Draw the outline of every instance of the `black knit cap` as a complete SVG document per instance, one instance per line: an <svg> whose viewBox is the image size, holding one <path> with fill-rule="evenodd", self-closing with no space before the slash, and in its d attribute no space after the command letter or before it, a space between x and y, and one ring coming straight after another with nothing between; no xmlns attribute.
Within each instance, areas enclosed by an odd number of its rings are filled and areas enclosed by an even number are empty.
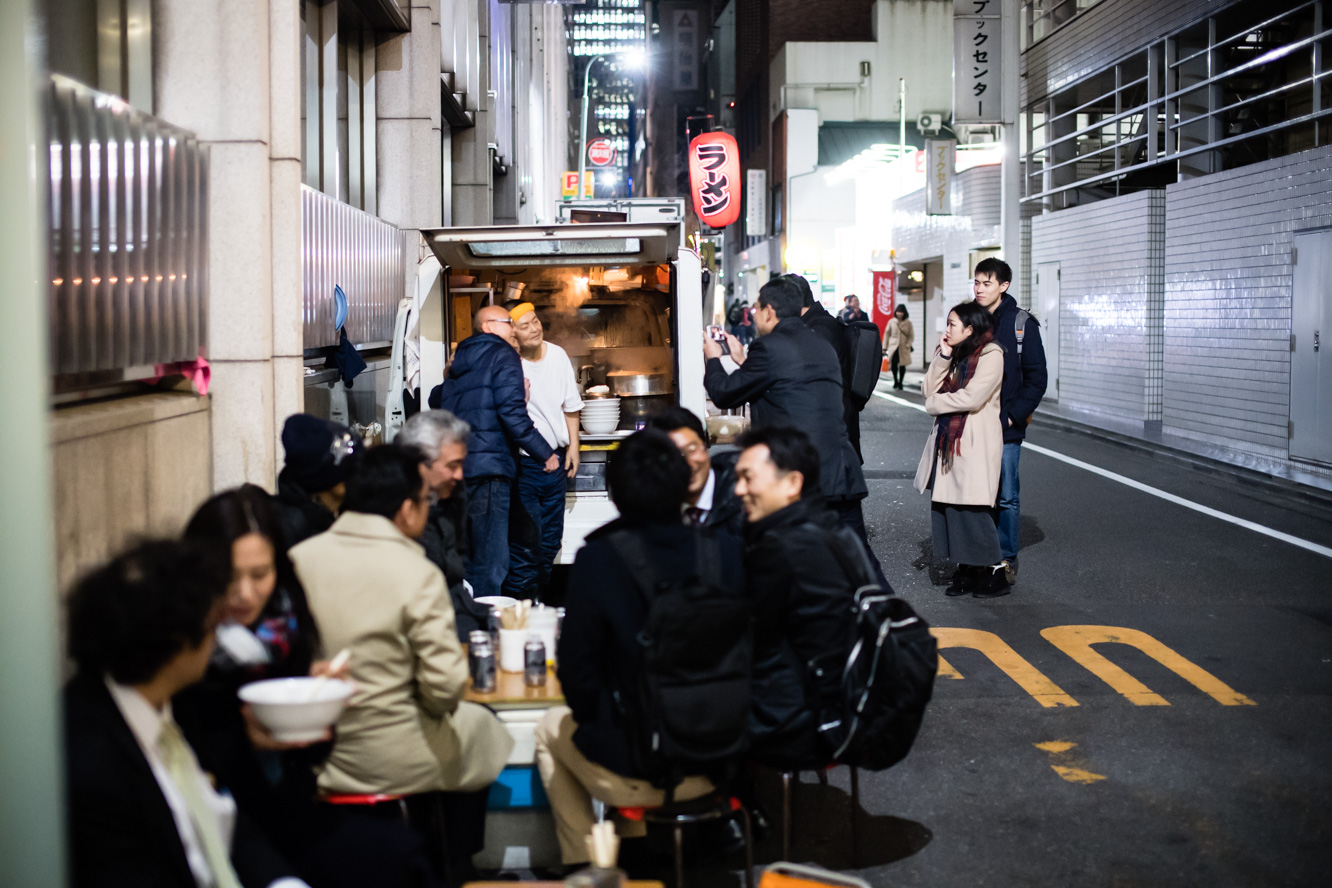
<svg viewBox="0 0 1332 888"><path fill-rule="evenodd" d="M347 426L306 414L294 414L285 421L281 438L285 454L285 464L281 475L311 494L329 490L346 479L351 463L349 457L352 451L360 447L360 440Z"/></svg>

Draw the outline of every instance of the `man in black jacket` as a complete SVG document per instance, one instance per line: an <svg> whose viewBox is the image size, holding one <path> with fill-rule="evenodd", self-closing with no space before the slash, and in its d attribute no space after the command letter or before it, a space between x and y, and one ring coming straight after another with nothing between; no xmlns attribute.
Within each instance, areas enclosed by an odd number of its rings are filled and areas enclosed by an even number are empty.
<svg viewBox="0 0 1332 888"><path fill-rule="evenodd" d="M207 668L227 586L227 568L188 543L150 542L138 546L82 580L71 596L69 606L70 653L80 668L64 691L66 781L72 884L77 888L100 886L197 886L261 888L294 873L231 800L214 789L171 716L170 697L201 679ZM293 878L283 886L304 886L305 882Z"/></svg>
<svg viewBox="0 0 1332 888"><path fill-rule="evenodd" d="M833 346L841 368L845 368L849 359L850 343L841 321L829 313L813 296L812 289L807 280L801 275L791 273L784 276L800 289L802 297L801 319L804 324ZM843 379L843 419L846 426L848 438L862 464L863 458L860 442L860 409L851 395L845 390L845 373Z"/></svg>
<svg viewBox="0 0 1332 888"><path fill-rule="evenodd" d="M706 430L701 420L692 411L674 405L653 416L647 426L666 432L688 464L691 474L685 505L685 518L691 525L712 528L723 528L739 538L744 521L743 509L735 491L735 464L739 453L735 449L710 456Z"/></svg>
<svg viewBox="0 0 1332 888"><path fill-rule="evenodd" d="M848 439L843 418L843 376L834 348L801 322L803 297L796 283L778 276L764 285L758 295L755 321L760 337L746 354L729 338L730 356L740 368L728 375L721 363L721 346L705 336L704 353L707 360L704 381L709 398L723 410L749 402L753 429L783 427L799 429L809 437L820 458L819 486L827 504L861 540L881 583L888 584L868 544L861 505L868 491L859 460Z"/></svg>
<svg viewBox="0 0 1332 888"><path fill-rule="evenodd" d="M1001 390L1000 416L1004 438L1002 465L996 516L1003 559L1009 584L1016 583L1020 532L1019 471L1021 445L1032 416L1047 389L1048 375L1039 322L1019 307L1013 296L1008 293L1012 277L1010 265L996 258L988 258L977 264L973 284L974 299L990 312L995 319L995 339L1004 349L1004 375Z"/></svg>
<svg viewBox="0 0 1332 888"><path fill-rule="evenodd" d="M584 839L594 823L592 799L618 807L658 806L665 798L639 771L626 724L637 710L642 673L642 653L638 639L648 613L645 599L632 570L616 547L613 536L620 532L632 533L643 546L662 583L676 582L695 570L699 532L682 521L681 510L689 485L690 470L665 432L647 428L627 438L612 455L607 467L608 485L620 517L589 535L572 568L558 652L558 675L568 705L550 710L536 728L536 761L551 804L564 865L588 861ZM742 567L736 546L719 546L721 581L727 589L743 589ZM697 798L713 788L706 777L688 777L674 790L677 801Z"/></svg>
<svg viewBox="0 0 1332 888"><path fill-rule="evenodd" d="M746 432L737 442L743 449L737 463L737 489L748 518L745 533L745 570L755 615L755 655L750 733L750 758L781 770L818 768L830 763L832 750L819 738L819 726L834 720L838 711L841 673L853 634L853 601L856 582L843 564L863 564L859 541L821 502L818 493L818 455L806 434L793 429L768 428Z"/></svg>

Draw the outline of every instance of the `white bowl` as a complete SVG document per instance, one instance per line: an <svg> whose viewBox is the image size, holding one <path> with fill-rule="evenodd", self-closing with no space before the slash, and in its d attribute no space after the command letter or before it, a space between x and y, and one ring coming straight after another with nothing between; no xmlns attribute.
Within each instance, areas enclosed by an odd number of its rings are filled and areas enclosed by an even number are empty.
<svg viewBox="0 0 1332 888"><path fill-rule="evenodd" d="M605 404L589 403L580 409L584 412L617 412L620 408L620 403Z"/></svg>
<svg viewBox="0 0 1332 888"><path fill-rule="evenodd" d="M616 430L619 422L618 417L610 419L602 420L591 420L584 418L582 422L585 431L591 434L608 434Z"/></svg>
<svg viewBox="0 0 1332 888"><path fill-rule="evenodd" d="M249 705L257 718L273 735L277 741L292 743L319 740L328 728L336 722L355 688L351 683L336 679L327 679L314 686L318 679L310 677L295 677L259 681L242 686L238 692L240 699Z"/></svg>
<svg viewBox="0 0 1332 888"><path fill-rule="evenodd" d="M473 599L478 603L484 604L491 608L498 608L503 609L517 605L519 603L517 599L507 596L484 596Z"/></svg>

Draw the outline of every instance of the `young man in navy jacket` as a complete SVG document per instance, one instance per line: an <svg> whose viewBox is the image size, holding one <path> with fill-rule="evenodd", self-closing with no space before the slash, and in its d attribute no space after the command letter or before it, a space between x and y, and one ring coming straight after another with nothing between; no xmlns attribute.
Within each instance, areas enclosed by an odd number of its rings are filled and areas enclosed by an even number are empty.
<svg viewBox="0 0 1332 888"><path fill-rule="evenodd" d="M1001 391L1001 420L1004 438L1001 477L997 505L997 521L1003 559L1008 581L1012 586L1017 576L1020 525L1019 480L1020 448L1032 416L1046 390L1048 377L1040 327L1036 319L1020 308L1013 296L1008 293L1012 278L1011 266L996 258L988 258L977 264L973 282L974 299L991 313L995 321L995 339L1004 349L1004 374Z"/></svg>

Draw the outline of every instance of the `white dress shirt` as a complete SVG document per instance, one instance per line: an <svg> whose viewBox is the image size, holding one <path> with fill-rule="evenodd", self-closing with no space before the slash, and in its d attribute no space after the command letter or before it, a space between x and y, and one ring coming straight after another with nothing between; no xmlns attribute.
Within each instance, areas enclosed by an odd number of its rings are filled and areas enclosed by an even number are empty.
<svg viewBox="0 0 1332 888"><path fill-rule="evenodd" d="M715 492L716 479L715 470L710 469L707 480L694 506L701 514L701 520L706 520L708 513L712 510Z"/></svg>

